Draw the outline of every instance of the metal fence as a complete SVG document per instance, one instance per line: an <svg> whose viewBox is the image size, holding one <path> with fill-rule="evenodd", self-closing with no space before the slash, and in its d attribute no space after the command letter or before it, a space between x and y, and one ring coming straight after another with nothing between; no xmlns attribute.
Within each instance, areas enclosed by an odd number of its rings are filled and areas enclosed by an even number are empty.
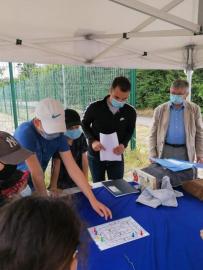
<svg viewBox="0 0 203 270"><path fill-rule="evenodd" d="M112 68L88 67L73 67L62 65L50 65L34 69L28 78L23 79L20 75L14 82L13 89L11 83L3 84L0 88L0 130L6 130L12 133L15 127L21 122L32 119L34 115L34 111L36 104L39 100L47 97L51 97L61 101L65 108L71 108L77 110L81 115L88 104L96 100L103 98L108 92L113 79L117 76L125 75L131 82L132 86L129 103L135 106L136 98L136 71L128 69ZM135 148L135 135L131 143L131 148Z"/></svg>

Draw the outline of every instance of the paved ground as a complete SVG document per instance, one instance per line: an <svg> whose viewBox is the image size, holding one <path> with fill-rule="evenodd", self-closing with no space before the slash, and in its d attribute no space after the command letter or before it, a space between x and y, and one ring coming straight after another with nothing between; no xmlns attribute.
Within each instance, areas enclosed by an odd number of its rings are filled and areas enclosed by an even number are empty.
<svg viewBox="0 0 203 270"><path fill-rule="evenodd" d="M152 117L139 116L138 115L136 124L139 125L149 127L151 127L152 121Z"/></svg>

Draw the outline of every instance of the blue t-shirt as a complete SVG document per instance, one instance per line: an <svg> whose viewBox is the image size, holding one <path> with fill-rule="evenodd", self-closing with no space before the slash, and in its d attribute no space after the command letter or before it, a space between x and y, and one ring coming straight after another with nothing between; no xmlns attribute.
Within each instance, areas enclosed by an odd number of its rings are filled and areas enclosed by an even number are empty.
<svg viewBox="0 0 203 270"><path fill-rule="evenodd" d="M16 130L14 134L14 136L21 145L31 151L35 153L40 163L43 170L44 171L46 170L48 163L54 154L54 153L58 152L62 152L69 151L70 149L68 145L66 137L62 135L52 140L48 140L44 138L39 134L34 126L32 121L27 121L29 122L22 123ZM23 163L22 163L18 165L18 169L23 171L28 169L24 161Z"/></svg>

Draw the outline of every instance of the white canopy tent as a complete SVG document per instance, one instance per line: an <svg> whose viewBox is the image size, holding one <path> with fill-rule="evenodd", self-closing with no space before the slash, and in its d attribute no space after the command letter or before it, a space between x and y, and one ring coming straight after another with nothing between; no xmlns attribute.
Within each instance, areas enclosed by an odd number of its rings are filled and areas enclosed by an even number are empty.
<svg viewBox="0 0 203 270"><path fill-rule="evenodd" d="M197 0L83 0L9 0L5 1L0 0L1 7L0 26L0 61L30 62L41 63L83 64L108 67L115 67L161 69L190 69L203 67L203 38L201 28L203 17L203 0Z"/></svg>
<svg viewBox="0 0 203 270"><path fill-rule="evenodd" d="M203 14L203 0L87 0L6 0L0 0L1 7L0 26L0 61L6 61L32 63L52 63L112 67L151 69L183 69L188 71L188 78L191 79L193 68L203 68L203 38L202 34Z"/></svg>

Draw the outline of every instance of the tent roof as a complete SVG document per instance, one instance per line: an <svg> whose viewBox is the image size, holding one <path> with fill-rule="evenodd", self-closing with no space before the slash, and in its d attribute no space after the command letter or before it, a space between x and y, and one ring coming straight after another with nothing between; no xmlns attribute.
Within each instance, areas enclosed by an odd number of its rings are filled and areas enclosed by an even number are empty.
<svg viewBox="0 0 203 270"><path fill-rule="evenodd" d="M79 65L84 64L97 66L112 67L170 69L184 69L188 63L188 67L203 68L203 36L199 34L200 30L202 4L202 0L120 0L116 1L110 0L20 0L0 0L1 7L0 26L0 61L26 62L33 63L58 63ZM16 45L16 39L22 45Z"/></svg>

